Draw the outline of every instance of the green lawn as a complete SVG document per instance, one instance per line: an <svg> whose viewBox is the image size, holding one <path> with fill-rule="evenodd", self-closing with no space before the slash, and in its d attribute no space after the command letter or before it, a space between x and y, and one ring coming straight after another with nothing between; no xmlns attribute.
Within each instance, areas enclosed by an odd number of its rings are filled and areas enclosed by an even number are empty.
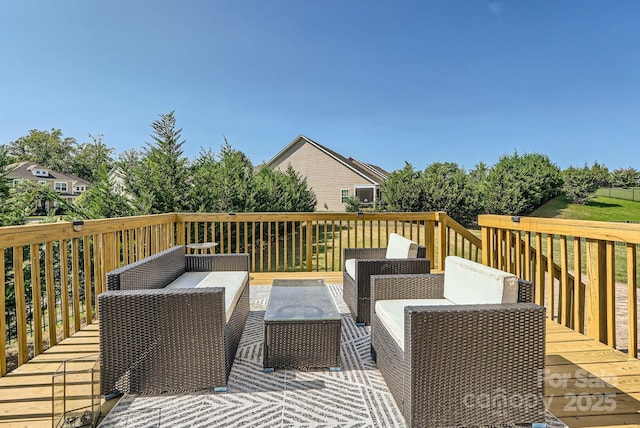
<svg viewBox="0 0 640 428"><path fill-rule="evenodd" d="M564 197L555 198L533 212L529 215L533 217L555 218L617 222L624 222L628 221L640 223L640 202L597 196L587 205L570 204ZM616 242L615 251L616 281L626 282L626 245ZM559 241L559 236L554 236L554 261L560 264ZM586 248L584 242L582 244L583 274L586 270ZM573 245L569 244L568 252L569 260L573 260ZM640 245L636 250L640 259ZM640 283L640 269L636 280ZM543 249L543 254L546 254L546 243Z"/></svg>
<svg viewBox="0 0 640 428"><path fill-rule="evenodd" d="M622 222L627 221L640 222L640 202L612 198L601 196L597 196L591 202L586 205L570 204L565 197L556 198L548 202L530 214L530 216L537 217L601 221Z"/></svg>

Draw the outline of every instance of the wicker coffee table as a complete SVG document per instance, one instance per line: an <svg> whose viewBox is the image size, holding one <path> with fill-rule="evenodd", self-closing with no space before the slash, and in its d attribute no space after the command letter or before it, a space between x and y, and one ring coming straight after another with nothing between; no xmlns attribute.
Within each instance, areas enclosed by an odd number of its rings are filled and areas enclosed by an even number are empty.
<svg viewBox="0 0 640 428"><path fill-rule="evenodd" d="M263 364L265 373L277 368L313 368L328 367L332 370L340 370L341 317L323 280L274 280L264 318L264 341Z"/></svg>

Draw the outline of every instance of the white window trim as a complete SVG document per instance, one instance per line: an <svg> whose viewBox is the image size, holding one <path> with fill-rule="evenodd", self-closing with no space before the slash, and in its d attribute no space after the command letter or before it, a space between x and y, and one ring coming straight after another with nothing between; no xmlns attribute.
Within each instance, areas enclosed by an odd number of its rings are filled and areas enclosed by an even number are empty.
<svg viewBox="0 0 640 428"><path fill-rule="evenodd" d="M55 182L54 183L54 190L62 192L67 192L68 190L68 184L67 182L63 182L57 181ZM64 189L62 189L62 187L64 184ZM58 188L58 185L60 185L60 188Z"/></svg>
<svg viewBox="0 0 640 428"><path fill-rule="evenodd" d="M346 203L345 197L346 198L348 198L350 195L350 190L347 188L340 190L341 203ZM342 193L346 191L347 192L346 196Z"/></svg>

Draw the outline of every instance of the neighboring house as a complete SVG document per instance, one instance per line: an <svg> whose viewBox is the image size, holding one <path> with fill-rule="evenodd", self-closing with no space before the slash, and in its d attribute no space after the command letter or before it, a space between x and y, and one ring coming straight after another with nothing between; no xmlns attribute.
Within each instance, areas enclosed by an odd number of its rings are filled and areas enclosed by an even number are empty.
<svg viewBox="0 0 640 428"><path fill-rule="evenodd" d="M362 207L372 207L380 198L380 186L389 174L381 168L352 158L347 158L304 136L300 135L274 157L266 165L273 169L285 171L290 164L301 176L306 177L309 186L315 193L317 200L317 211L345 211L345 199L352 196L360 199Z"/></svg>
<svg viewBox="0 0 640 428"><path fill-rule="evenodd" d="M111 189L113 193L124 195L126 188L124 177L124 173L120 167L114 166L108 173L108 181Z"/></svg>
<svg viewBox="0 0 640 428"><path fill-rule="evenodd" d="M32 181L42 185L50 187L60 194L61 197L72 203L76 198L90 187L91 183L72 175L66 175L32 162L20 162L9 165L7 169L10 171L6 176L12 183L13 187L16 187L20 181ZM55 207L46 202L42 207L47 211Z"/></svg>

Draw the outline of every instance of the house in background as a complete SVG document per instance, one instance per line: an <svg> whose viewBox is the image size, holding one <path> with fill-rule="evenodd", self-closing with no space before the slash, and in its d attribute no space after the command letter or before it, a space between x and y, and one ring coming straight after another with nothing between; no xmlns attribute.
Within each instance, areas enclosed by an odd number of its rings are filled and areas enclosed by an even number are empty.
<svg viewBox="0 0 640 428"><path fill-rule="evenodd" d="M351 157L347 158L305 136L301 135L295 139L266 164L269 168L285 171L289 165L302 176L307 178L308 185L315 193L317 200L317 211L345 211L345 202L348 197L357 197L361 202L361 207L373 207L380 199L380 186L390 173L377 166L360 161Z"/></svg>
<svg viewBox="0 0 640 428"><path fill-rule="evenodd" d="M16 187L20 181L32 181L42 185L50 187L60 194L61 197L72 203L76 198L90 187L91 183L72 175L66 175L33 162L20 162L9 165L7 169L9 172L6 176L12 183L13 187ZM56 206L50 206L49 202L45 202L41 208L48 211Z"/></svg>

